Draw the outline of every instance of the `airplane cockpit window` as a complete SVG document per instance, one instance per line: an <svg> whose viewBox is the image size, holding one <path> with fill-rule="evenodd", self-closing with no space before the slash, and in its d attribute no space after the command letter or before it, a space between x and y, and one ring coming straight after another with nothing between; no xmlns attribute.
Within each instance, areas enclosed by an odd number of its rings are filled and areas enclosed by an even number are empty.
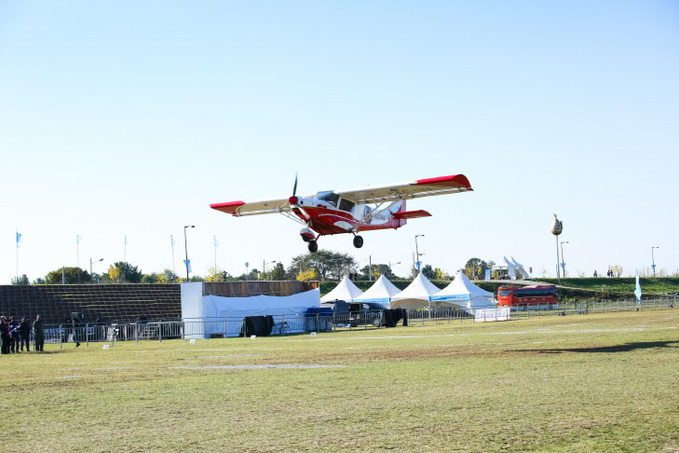
<svg viewBox="0 0 679 453"><path fill-rule="evenodd" d="M333 205L333 206L337 206L337 203L339 199L338 195L332 191L326 191L322 192L318 192L315 198L319 199L320 200L325 201Z"/></svg>
<svg viewBox="0 0 679 453"><path fill-rule="evenodd" d="M342 198L340 201L339 209L343 211L350 212L354 211L353 210L355 205L352 201Z"/></svg>

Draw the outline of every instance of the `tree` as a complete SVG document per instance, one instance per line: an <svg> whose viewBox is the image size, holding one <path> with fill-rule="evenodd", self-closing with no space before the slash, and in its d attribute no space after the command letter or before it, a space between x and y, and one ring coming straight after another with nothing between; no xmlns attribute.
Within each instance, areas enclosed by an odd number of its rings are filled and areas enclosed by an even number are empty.
<svg viewBox="0 0 679 453"><path fill-rule="evenodd" d="M149 274L145 274L142 276L141 283L156 283L159 281L159 277L157 273L153 273Z"/></svg>
<svg viewBox="0 0 679 453"><path fill-rule="evenodd" d="M285 280L286 276L285 268L282 262L277 262L274 268L270 273L269 271L269 279L272 280Z"/></svg>
<svg viewBox="0 0 679 453"><path fill-rule="evenodd" d="M208 268L208 272L206 276L206 281L211 282L220 282L227 281L233 278L225 271L220 268L213 267Z"/></svg>
<svg viewBox="0 0 679 453"><path fill-rule="evenodd" d="M143 275L137 266L133 266L126 262L117 262L110 266L108 272L109 280L114 283L141 283Z"/></svg>
<svg viewBox="0 0 679 453"><path fill-rule="evenodd" d="M91 283L91 277L89 273L78 267L66 267L49 272L45 277L45 284L58 284L67 283L65 284Z"/></svg>
<svg viewBox="0 0 679 453"><path fill-rule="evenodd" d="M11 279L11 285L29 285L29 280L25 273L20 277L15 277Z"/></svg>
<svg viewBox="0 0 679 453"><path fill-rule="evenodd" d="M614 276L618 278L622 275L623 271L623 267L619 265L614 265L609 267L612 272Z"/></svg>
<svg viewBox="0 0 679 453"><path fill-rule="evenodd" d="M320 250L315 253L310 253L293 257L288 273L291 276L297 276L301 271L312 269L319 275L325 278L333 280L339 280L344 276L354 271L357 265L355 260L352 256L345 254L337 253L325 250Z"/></svg>
<svg viewBox="0 0 679 453"><path fill-rule="evenodd" d="M359 279L364 280L368 280L371 278L376 281L382 274L386 278L391 280L397 278L388 264L375 264L371 266L367 265L360 269ZM370 270L372 270L372 277L369 277Z"/></svg>
<svg viewBox="0 0 679 453"><path fill-rule="evenodd" d="M436 278L436 273L432 266L428 264L422 267L422 273L426 278L431 280Z"/></svg>
<svg viewBox="0 0 679 453"><path fill-rule="evenodd" d="M300 281L304 281L317 280L318 276L314 269L310 269L308 270L303 270L302 272L298 273L296 279Z"/></svg>
<svg viewBox="0 0 679 453"><path fill-rule="evenodd" d="M178 276L169 269L165 269L162 274L158 275L158 283L171 283L175 282L178 278Z"/></svg>
<svg viewBox="0 0 679 453"><path fill-rule="evenodd" d="M491 269L494 264L492 261L487 262L478 258L470 258L467 262L463 271L466 276L470 279L483 278L484 274L487 269Z"/></svg>

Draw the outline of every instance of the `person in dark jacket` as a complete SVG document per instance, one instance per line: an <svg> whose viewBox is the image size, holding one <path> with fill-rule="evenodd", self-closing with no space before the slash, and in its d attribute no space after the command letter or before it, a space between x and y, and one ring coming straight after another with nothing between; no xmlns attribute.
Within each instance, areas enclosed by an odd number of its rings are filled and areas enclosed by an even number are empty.
<svg viewBox="0 0 679 453"><path fill-rule="evenodd" d="M10 314L8 323L10 328L10 353L19 353L20 334L18 329L19 325L19 321L14 319Z"/></svg>
<svg viewBox="0 0 679 453"><path fill-rule="evenodd" d="M30 351L29 341L30 341L31 326L26 320L25 318L21 318L21 321L18 328L20 336L20 348L22 352L24 349L24 344L26 347L26 352Z"/></svg>
<svg viewBox="0 0 679 453"><path fill-rule="evenodd" d="M8 321L6 317L2 316L0 319L0 335L2 343L1 346L1 354L10 354L10 343L11 339L10 334L10 329Z"/></svg>
<svg viewBox="0 0 679 453"><path fill-rule="evenodd" d="M35 344L35 351L43 351L44 343L44 332L43 321L40 315L36 315L36 319L33 323L33 328Z"/></svg>

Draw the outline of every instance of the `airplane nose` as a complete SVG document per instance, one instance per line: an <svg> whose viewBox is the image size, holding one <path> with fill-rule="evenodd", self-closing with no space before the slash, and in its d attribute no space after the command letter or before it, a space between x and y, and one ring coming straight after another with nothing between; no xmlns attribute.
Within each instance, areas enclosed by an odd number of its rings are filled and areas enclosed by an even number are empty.
<svg viewBox="0 0 679 453"><path fill-rule="evenodd" d="M291 196L289 199L289 203L293 205L296 205L298 202L298 197L294 196Z"/></svg>

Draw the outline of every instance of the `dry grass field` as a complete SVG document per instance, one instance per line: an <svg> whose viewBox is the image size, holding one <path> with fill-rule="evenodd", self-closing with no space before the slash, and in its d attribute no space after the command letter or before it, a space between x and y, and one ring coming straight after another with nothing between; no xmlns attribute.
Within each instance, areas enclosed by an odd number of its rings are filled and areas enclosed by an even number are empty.
<svg viewBox="0 0 679 453"><path fill-rule="evenodd" d="M0 356L4 446L10 451L222 451L245 452L314 451L613 452L679 452L679 309L529 319L497 323L458 323L272 337L151 342L120 342L105 350L100 342L76 349L73 344L47 345L45 352Z"/></svg>

